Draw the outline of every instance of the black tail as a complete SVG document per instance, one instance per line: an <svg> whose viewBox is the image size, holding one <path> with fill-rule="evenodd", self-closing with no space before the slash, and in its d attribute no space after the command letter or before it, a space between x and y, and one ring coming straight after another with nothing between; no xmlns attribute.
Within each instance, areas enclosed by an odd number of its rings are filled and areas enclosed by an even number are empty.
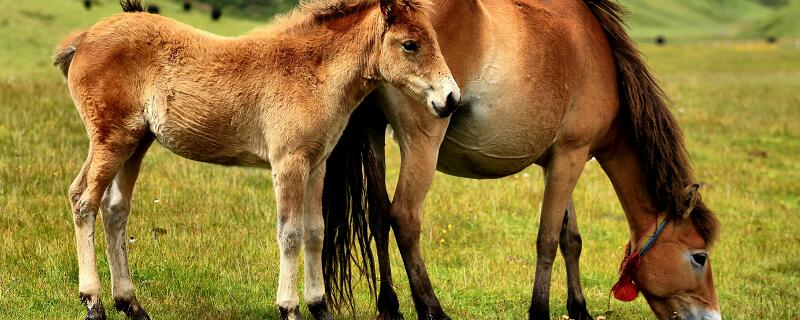
<svg viewBox="0 0 800 320"><path fill-rule="evenodd" d="M666 94L660 87L648 69L635 45L626 32L621 17L626 11L618 4L610 0L584 0L603 27L616 61L619 95L624 119L631 131L645 169L645 183L659 210L665 210L676 218L680 217L685 206L684 189L695 182L689 158L680 127L670 111ZM707 242L712 243L718 231L718 223L712 212L700 201L694 208L691 217Z"/></svg>
<svg viewBox="0 0 800 320"><path fill-rule="evenodd" d="M145 11L140 0L120 0L120 4L124 12L143 12Z"/></svg>
<svg viewBox="0 0 800 320"><path fill-rule="evenodd" d="M347 127L328 160L323 193L323 212L325 223L325 236L322 257L326 291L329 304L338 311L344 305L355 311L352 288L352 274L351 261L355 263L360 272L366 277L371 295L376 296L376 276L374 259L371 247L373 236L370 232L370 223L378 220L374 215L388 211L389 202L382 173L383 169L374 154L368 137L369 105L361 105L351 116Z"/></svg>

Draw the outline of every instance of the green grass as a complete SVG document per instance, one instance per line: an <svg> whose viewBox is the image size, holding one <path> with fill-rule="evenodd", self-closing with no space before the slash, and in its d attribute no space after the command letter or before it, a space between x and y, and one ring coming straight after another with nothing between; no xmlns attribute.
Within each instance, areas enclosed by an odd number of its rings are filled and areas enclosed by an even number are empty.
<svg viewBox="0 0 800 320"><path fill-rule="evenodd" d="M661 47L643 46L649 62L674 101L675 112L685 131L698 176L706 185L703 198L717 211L723 226L722 236L712 255L716 285L725 319L798 319L800 294L800 226L795 222L800 214L800 107L800 51L788 45L734 44L707 46L696 44ZM0 160L0 319L79 319L84 311L77 298L77 272L73 229L65 192L87 153L87 137L61 76L49 63L52 47L71 30L88 27L101 17L118 11L111 3L86 13L76 1L0 1ZM132 271L140 302L158 319L276 318L275 295L278 270L274 197L268 171L206 165L184 160L155 145L146 158L134 198L129 234L137 240L129 245ZM422 243L432 281L445 308L455 319L519 319L526 314L533 278L535 236L543 185L538 167L502 180L478 181L438 175L426 201ZM604 314L627 234L625 219L609 182L596 163L590 161L574 195L584 242L582 279L590 310L596 315ZM174 12L179 19L221 34L239 34L257 24L251 21L228 19L215 24L199 13L178 14L178 7L165 2L162 13ZM608 319L643 319L652 317L642 297L631 303L612 302ZM112 311L104 234L99 230L96 243L99 270L104 286L104 298L111 319L125 319ZM413 319L413 307L401 260L393 245L392 260L403 312ZM552 316L563 315L566 292L562 260L557 258L552 285ZM374 311L363 282L358 285L358 319L371 317ZM399 162L397 148L390 143L389 186L394 184ZM168 233L155 237L154 228L166 229Z"/></svg>

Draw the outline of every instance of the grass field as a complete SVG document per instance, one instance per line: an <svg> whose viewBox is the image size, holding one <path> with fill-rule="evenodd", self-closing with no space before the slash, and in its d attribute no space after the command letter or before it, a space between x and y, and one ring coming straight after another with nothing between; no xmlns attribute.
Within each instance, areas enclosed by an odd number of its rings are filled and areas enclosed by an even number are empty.
<svg viewBox="0 0 800 320"><path fill-rule="evenodd" d="M724 229L711 257L721 306L725 319L800 319L800 207L800 49L789 44L772 45L750 42L700 43L641 48L674 102L674 110L685 131L698 176L705 184L704 198L718 213ZM71 30L84 28L119 9L109 3L86 13L75 1L0 1L0 224L0 319L80 319L84 312L77 298L77 271L73 230L66 191L87 154L87 137L59 72L49 64L52 47ZM278 248L275 240L275 202L268 171L203 165L179 158L156 145L147 156L135 194L129 227L131 267L140 302L157 319L275 319L275 290L277 286ZM536 230L543 183L538 168L502 180L478 181L438 175L425 205L423 228L424 251L432 281L446 310L456 319L517 319L525 317L532 286ZM607 312L608 291L613 283L628 233L623 214L609 182L595 162L589 163L574 195L584 242L582 279L590 310L597 316ZM194 25L223 34L237 34L257 24L252 21L227 19L215 24L199 13L180 14L177 5L164 3L161 10ZM608 319L644 319L653 317L641 297L631 304L612 301ZM125 319L112 311L104 235L99 221L96 248L106 304L111 319ZM552 317L564 314L566 290L562 259L557 258L552 290ZM403 312L414 319L412 302L399 255L393 248L393 265ZM368 318L375 312L364 285L360 283L357 319ZM389 185L393 187L398 168L398 150L390 142Z"/></svg>

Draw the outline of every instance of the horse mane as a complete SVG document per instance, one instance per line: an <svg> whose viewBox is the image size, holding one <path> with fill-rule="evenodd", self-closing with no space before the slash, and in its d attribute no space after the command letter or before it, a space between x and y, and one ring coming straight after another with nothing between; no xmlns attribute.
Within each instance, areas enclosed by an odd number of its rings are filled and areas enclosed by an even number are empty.
<svg viewBox="0 0 800 320"><path fill-rule="evenodd" d="M288 31L304 29L310 27L318 26L326 22L338 19L349 15L354 14L375 6L386 0L301 0L298 7L287 13L277 16L274 21L276 25L281 26ZM431 6L431 0L396 0L399 8L409 12L419 10L427 12Z"/></svg>
<svg viewBox="0 0 800 320"><path fill-rule="evenodd" d="M666 211L672 221L681 221L687 206L685 195L686 187L695 183L691 165L681 130L669 109L667 96L650 72L633 42L626 33L621 16L628 13L622 6L610 0L583 0L603 27L617 63L618 84L622 115L633 134L634 141L643 163L646 188L653 198L657 209ZM717 238L719 223L713 212L699 199L690 215L700 234L709 245Z"/></svg>

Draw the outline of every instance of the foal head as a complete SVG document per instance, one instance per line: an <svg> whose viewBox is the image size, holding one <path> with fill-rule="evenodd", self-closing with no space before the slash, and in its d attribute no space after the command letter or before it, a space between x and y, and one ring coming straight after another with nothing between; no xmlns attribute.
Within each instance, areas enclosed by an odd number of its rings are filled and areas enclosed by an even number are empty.
<svg viewBox="0 0 800 320"><path fill-rule="evenodd" d="M461 97L460 91L441 53L437 39L422 0L379 0L381 13L385 22L385 26L376 67L378 76L411 96L423 101L434 115L441 117L447 117L455 111Z"/></svg>
<svg viewBox="0 0 800 320"><path fill-rule="evenodd" d="M659 319L695 319L712 320L721 319L718 302L713 282L712 269L709 250L717 229L717 222L713 215L699 199L698 185L692 185L685 190L686 205L677 214L668 214L645 233L643 239L636 244L631 245L632 253L636 253L647 247L646 252L642 253L639 262L632 262L631 269L627 271L635 282L629 289L640 289L651 308ZM625 301L625 292L619 296L616 285L614 295ZM635 291L628 293L627 297L631 299L635 298ZM622 270L624 280L626 270Z"/></svg>

